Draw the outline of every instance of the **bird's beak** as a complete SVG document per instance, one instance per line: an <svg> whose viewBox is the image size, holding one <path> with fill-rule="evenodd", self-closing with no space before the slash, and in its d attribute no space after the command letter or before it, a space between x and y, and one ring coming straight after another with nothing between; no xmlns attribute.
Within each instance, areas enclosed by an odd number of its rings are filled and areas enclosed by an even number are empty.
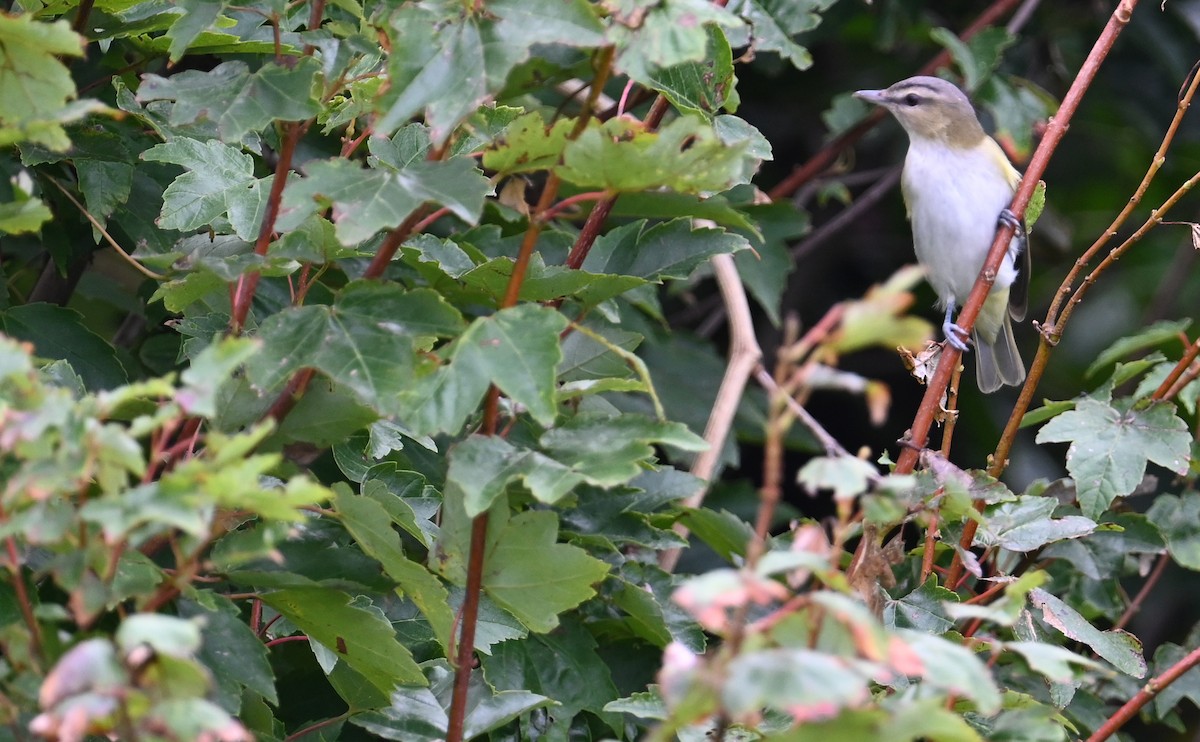
<svg viewBox="0 0 1200 742"><path fill-rule="evenodd" d="M885 90L860 90L853 93L853 96L860 99L876 105L885 105Z"/></svg>

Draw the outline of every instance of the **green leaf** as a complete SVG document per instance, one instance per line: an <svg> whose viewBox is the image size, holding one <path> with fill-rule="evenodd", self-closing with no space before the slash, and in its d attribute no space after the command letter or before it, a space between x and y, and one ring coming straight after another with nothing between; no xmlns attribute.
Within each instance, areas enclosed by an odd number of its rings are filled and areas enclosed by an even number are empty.
<svg viewBox="0 0 1200 742"><path fill-rule="evenodd" d="M113 347L88 327L83 316L73 310L49 304L35 303L13 307L0 312L0 331L9 336L33 344L36 355L42 358L66 360L83 380L88 389L94 391L113 388L128 381L128 376Z"/></svg>
<svg viewBox="0 0 1200 742"><path fill-rule="evenodd" d="M415 361L415 338L455 334L461 325L460 315L436 293L426 289L406 291L400 285L361 281L346 286L335 305L294 307L270 316L260 327L259 336L264 342L262 352L251 358L247 370L251 380L262 389L273 389L301 368L313 367L352 390L366 404L382 412L391 408L395 397L410 388L412 368Z"/></svg>
<svg viewBox="0 0 1200 742"><path fill-rule="evenodd" d="M603 715L603 706L617 698L617 690L611 678L611 671L599 655L596 640L577 620L567 620L552 634L530 636L524 639L504 642L496 646L494 654L483 662L484 677L494 688L510 690L527 690L554 700L557 704L554 715L554 726L566 731L579 713L585 711ZM615 733L620 731L619 720L610 716L609 722Z"/></svg>
<svg viewBox="0 0 1200 742"><path fill-rule="evenodd" d="M946 692L960 695L973 701L981 714L990 715L999 710L1001 703L1000 693L992 676L987 667L974 652L960 644L941 638L906 629L897 632L915 653L924 669L920 673L923 683Z"/></svg>
<svg viewBox="0 0 1200 742"><path fill-rule="evenodd" d="M586 478L580 474L538 452L515 446L499 436L474 435L452 447L448 453L449 467L446 477L446 495L460 498L468 516L473 517L487 511L504 491L510 480L521 479L537 500L550 504L557 502Z"/></svg>
<svg viewBox="0 0 1200 742"><path fill-rule="evenodd" d="M340 591L322 588L293 588L262 594L261 599L284 616L313 640L320 643L382 691L389 694L399 685L423 685L426 681L409 650L397 641L391 624L377 612L358 607L350 596Z"/></svg>
<svg viewBox="0 0 1200 742"><path fill-rule="evenodd" d="M391 16L392 33L389 60L390 89L380 103L383 114L374 126L377 131L388 132L423 110L433 143L442 144L460 121L501 88L513 67L526 59L533 44L562 44L574 46L599 46L602 42L599 23L590 6L582 0L533 0L498 0L488 4L487 15L460 12L452 8L443 16L424 6L405 6Z"/></svg>
<svg viewBox="0 0 1200 742"><path fill-rule="evenodd" d="M451 645L454 617L450 609L448 592L440 580L427 570L423 565L408 558L404 553L399 536L392 528L392 519L381 504L368 497L352 495L345 486L335 486L333 505L341 521L363 551L380 562L386 574L396 582L398 593L405 594L414 602L429 622L442 648L447 651Z"/></svg>
<svg viewBox="0 0 1200 742"><path fill-rule="evenodd" d="M425 665L429 688L400 688L392 696L392 703L388 708L352 715L349 720L381 738L403 742L439 742L447 738L448 712L455 675L443 660ZM463 732L463 739L475 739L510 722L521 715L553 703L551 699L521 690L495 692L478 673L472 673L469 682Z"/></svg>
<svg viewBox="0 0 1200 742"><path fill-rule="evenodd" d="M1099 354L1085 372L1085 376L1092 377L1100 370L1120 359L1148 349L1157 347L1168 342L1178 342L1180 335L1191 325L1191 318L1172 321L1159 321L1145 328L1137 334L1119 339Z"/></svg>
<svg viewBox="0 0 1200 742"><path fill-rule="evenodd" d="M468 223L474 223L482 212L483 200L489 188L486 180L470 158L457 157L446 161L433 162L417 161L398 171L387 168L362 168L347 160L319 160L306 167L306 177L288 188L283 198L285 213L291 209L291 218L303 218L319 207L313 200L331 203L338 239L346 246L361 243L383 229L395 228L423 203L441 204Z"/></svg>
<svg viewBox="0 0 1200 742"><path fill-rule="evenodd" d="M533 111L516 119L500 134L484 152L482 161L485 168L504 175L541 170L549 170L558 164L575 123L574 119L564 118L556 119L550 127L545 124L540 111Z"/></svg>
<svg viewBox="0 0 1200 742"><path fill-rule="evenodd" d="M1079 538L1090 534L1096 529L1096 523L1090 519L1078 516L1067 516L1056 519L1051 517L1058 504L1056 498L1020 496L1015 501L1000 503L989 507L975 537L975 545L988 547L997 546L1011 551L1024 553L1036 550L1047 544L1066 539Z"/></svg>
<svg viewBox="0 0 1200 742"><path fill-rule="evenodd" d="M910 628L936 635L945 634L955 625L946 612L945 603L956 603L960 600L957 594L937 584L936 580L932 575L928 580L907 594L897 599L888 598L885 602L882 620L887 628Z"/></svg>
<svg viewBox="0 0 1200 742"><path fill-rule="evenodd" d="M812 459L801 468L797 475L797 480L814 496L823 490L831 490L835 500L851 499L865 492L870 481L879 475L872 464L851 456L840 456L836 457L820 456Z"/></svg>
<svg viewBox="0 0 1200 742"><path fill-rule="evenodd" d="M166 36L170 39L169 54L170 60L173 64L178 61L191 43L203 32L211 27L225 7L225 0L179 0L178 7L183 11L167 31Z"/></svg>
<svg viewBox="0 0 1200 742"><path fill-rule="evenodd" d="M57 55L78 57L83 55L83 41L63 19L52 23L41 23L28 15L0 14L0 147L28 140L58 151L65 151L71 144L61 124L87 113L86 107L68 106L68 101L76 96L75 84L67 67L57 59Z"/></svg>
<svg viewBox="0 0 1200 742"><path fill-rule="evenodd" d="M527 264L525 277L521 284L519 299L526 302L544 302L569 297L575 298L586 307L592 307L646 283L644 279L631 276L621 276L591 273L585 270L571 269L564 266L546 266L542 256L536 252ZM496 299L497 303L505 295L514 267L514 260L501 256L473 268L460 276L460 280L466 285L483 289Z"/></svg>
<svg viewBox="0 0 1200 742"><path fill-rule="evenodd" d="M197 657L221 680L227 680L241 687L249 688L273 704L278 704L274 673L269 660L269 651L260 637L238 616L236 607L222 598L214 598L218 610L211 610L197 603L186 601L179 603L182 617L199 620L201 626L203 643Z"/></svg>
<svg viewBox="0 0 1200 742"><path fill-rule="evenodd" d="M401 401L404 421L418 432L457 431L478 405L490 383L495 383L503 392L526 408L535 419L548 426L555 418L555 370L562 357L558 336L567 324L565 318L554 310L534 304L524 304L475 320L457 340L449 357L449 364L409 385Z"/></svg>
<svg viewBox="0 0 1200 742"><path fill-rule="evenodd" d="M1162 718L1186 696L1194 705L1200 706L1200 668L1193 667L1166 686L1159 688L1154 700L1155 712ZM1152 677L1158 677L1172 667L1184 660L1190 649L1166 641L1155 650Z"/></svg>
<svg viewBox="0 0 1200 742"><path fill-rule="evenodd" d="M755 713L763 706L787 712L798 717L834 715L843 708L859 705L869 694L869 672L830 654L804 649L771 649L741 654L730 662L723 684L722 695L725 706L732 714Z"/></svg>
<svg viewBox="0 0 1200 742"><path fill-rule="evenodd" d="M222 385L228 381L236 370L258 350L258 344L249 339L228 337L211 344L198 354L181 374L182 387L176 392L175 399L187 413L210 418L217 415L217 395Z"/></svg>
<svg viewBox="0 0 1200 742"><path fill-rule="evenodd" d="M649 280L658 281L669 278L686 278L695 268L713 255L736 252L749 246L745 237L715 229L693 229L689 219L677 219L646 228L646 222L640 221L612 230L599 238L581 267L590 272L638 276Z"/></svg>
<svg viewBox="0 0 1200 742"><path fill-rule="evenodd" d="M595 584L605 577L609 569L608 565L590 556L578 547L557 543L558 519L552 511L527 511L514 516L506 523L493 525L500 527L494 537L489 534L490 545L485 560L483 585L488 595L533 631L543 633L553 630L559 623L558 614L578 605L595 594Z"/></svg>
<svg viewBox="0 0 1200 742"><path fill-rule="evenodd" d="M225 62L206 72L188 70L166 78L147 74L138 90L137 99L142 102L164 100L173 102L168 114L168 121L173 127L208 120L214 123L222 141L234 144L241 142L248 133L260 131L274 121L301 121L314 117L321 110L317 100L320 70L317 61L309 57L301 57L290 66L268 63L252 73L243 61Z"/></svg>
<svg viewBox="0 0 1200 742"><path fill-rule="evenodd" d="M1070 651L1065 648L1043 642L1033 642L1017 641L1004 643L1004 648L1022 656L1032 669L1052 682L1061 683L1072 683L1077 675L1074 667L1103 670L1103 666L1099 663Z"/></svg>
<svg viewBox="0 0 1200 742"><path fill-rule="evenodd" d="M39 198L28 198L8 203L0 204L0 232L8 234L18 234L36 232L40 230L42 224L52 219L53 215L49 208Z"/></svg>
<svg viewBox="0 0 1200 742"><path fill-rule="evenodd" d="M704 450L707 446L705 441L691 432L681 423L662 422L631 414L608 417L581 414L542 435L539 442L548 455L583 475L589 483L601 486L615 486L633 479L651 459L654 454L652 443L667 445L693 452Z"/></svg>
<svg viewBox="0 0 1200 742"><path fill-rule="evenodd" d="M1030 595L1031 603L1042 611L1042 617L1045 622L1070 639L1084 643L1099 656L1109 662L1120 671L1136 678L1144 677L1148 668L1142 654L1142 643L1131 634L1119 629L1101 631L1092 626L1083 616L1058 598L1039 588L1032 591Z"/></svg>
<svg viewBox="0 0 1200 742"><path fill-rule="evenodd" d="M1001 27L989 27L976 34L968 41L962 41L952 32L944 28L936 28L929 33L932 39L946 48L963 75L963 87L969 91L975 91L997 66L1004 50L1016 42L1016 37L1009 34L1007 30Z"/></svg>
<svg viewBox="0 0 1200 742"><path fill-rule="evenodd" d="M701 0L668 0L661 2L646 0L615 0L608 4L613 22L607 32L608 39L617 48L616 69L636 80L646 82L651 80L655 71L690 62L702 62L708 47L707 25L714 25L740 32L745 22L723 8Z"/></svg>
<svg viewBox="0 0 1200 742"><path fill-rule="evenodd" d="M820 14L829 8L837 0L802 0L798 2L785 0L734 0L727 5L730 11L736 13L751 24L751 45L757 51L767 51L777 53L797 70L805 70L812 66L812 57L807 49L792 40L795 35L815 29L821 20Z"/></svg>
<svg viewBox="0 0 1200 742"><path fill-rule="evenodd" d="M253 172L253 161L251 157L234 148L214 140L203 142L192 139L178 138L172 141L160 144L142 153L141 158L147 161L175 163L189 170L176 178L163 194L162 212L156 223L164 229L188 231L207 226L246 197L256 181Z"/></svg>
<svg viewBox="0 0 1200 742"><path fill-rule="evenodd" d="M1159 494L1145 515L1163 536L1170 554L1180 565L1193 570L1200 570L1200 494L1191 492L1179 497L1168 494Z"/></svg>
<svg viewBox="0 0 1200 742"><path fill-rule="evenodd" d="M623 192L667 188L686 193L720 192L744 181L748 142L729 144L718 136L712 125L697 117L684 116L656 131L643 131L641 124L624 118L614 118L601 125L591 125L575 140L565 147L562 165L554 170L562 179L581 187Z"/></svg>
<svg viewBox="0 0 1200 742"><path fill-rule="evenodd" d="M708 48L703 59L657 70L651 76L649 87L663 94L680 113L702 116L711 116L729 104L731 110L736 108L736 81L730 45L723 32L714 26L708 26Z"/></svg>
<svg viewBox="0 0 1200 742"><path fill-rule="evenodd" d="M1116 498L1129 494L1142 480L1148 460L1181 474L1186 473L1190 451L1190 437L1185 423L1177 417L1173 403L1159 402L1146 407L1124 410L1094 399L1081 399L1074 410L1062 413L1042 428L1037 435L1037 442L1071 442L1067 455L1067 468L1075 481L1083 514L1092 519L1098 518Z"/></svg>

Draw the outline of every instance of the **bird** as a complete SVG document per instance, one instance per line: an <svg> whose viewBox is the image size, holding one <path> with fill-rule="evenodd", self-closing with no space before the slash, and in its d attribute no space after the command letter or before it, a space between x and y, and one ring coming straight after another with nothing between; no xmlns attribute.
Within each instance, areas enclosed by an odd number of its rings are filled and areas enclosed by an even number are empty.
<svg viewBox="0 0 1200 742"><path fill-rule="evenodd" d="M1014 339L1011 322L1025 319L1031 264L1025 227L1009 208L1021 176L994 139L986 134L967 95L953 83L937 77L915 76L896 83L883 90L858 90L853 96L886 109L904 128L910 141L901 176L902 191L912 229L915 252L946 316L941 329L948 343L961 351L968 351L968 333L953 321L957 308L965 303L989 252L999 222L1014 227L1014 235L991 290L975 322L971 338L975 348L977 388L988 394L1005 385L1020 385L1027 375Z"/></svg>

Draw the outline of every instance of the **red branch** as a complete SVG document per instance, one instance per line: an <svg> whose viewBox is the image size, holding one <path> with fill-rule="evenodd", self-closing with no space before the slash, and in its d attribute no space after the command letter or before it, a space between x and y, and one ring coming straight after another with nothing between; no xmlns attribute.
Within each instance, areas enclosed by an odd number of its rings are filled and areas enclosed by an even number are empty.
<svg viewBox="0 0 1200 742"><path fill-rule="evenodd" d="M1159 693L1164 689L1200 663L1200 648L1196 648L1158 677L1152 679L1132 698L1127 702L1088 738L1087 742L1101 742L1115 733Z"/></svg>
<svg viewBox="0 0 1200 742"><path fill-rule="evenodd" d="M1011 208L1018 218L1023 216L1037 184L1057 147L1067 132L1070 121L1116 39L1129 21L1137 0L1122 0L1111 16L1064 98L1059 110L1052 118L1015 195ZM912 445L901 451L896 468L896 474L911 473L915 467L920 450L926 445L928 434L951 375L960 362L961 352L947 344L928 386L911 429L910 441ZM1012 226L1004 225L999 228L988 257L957 321L966 331L970 332L1002 262L1013 234ZM962 575L963 566L956 553L944 584L955 585ZM960 543L969 549L978 526L975 521L967 520ZM997 460L993 465L999 472L1007 463Z"/></svg>

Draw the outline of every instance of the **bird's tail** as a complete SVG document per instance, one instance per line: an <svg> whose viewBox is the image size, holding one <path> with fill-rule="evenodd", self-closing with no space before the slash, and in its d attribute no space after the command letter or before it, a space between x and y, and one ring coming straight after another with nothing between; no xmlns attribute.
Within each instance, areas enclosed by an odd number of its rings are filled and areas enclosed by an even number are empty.
<svg viewBox="0 0 1200 742"><path fill-rule="evenodd" d="M990 342L977 330L973 333L975 348L977 384L980 390L986 394L997 390L1003 385L1019 385L1025 380L1026 370L1015 343L1010 318L1005 314L999 330Z"/></svg>

